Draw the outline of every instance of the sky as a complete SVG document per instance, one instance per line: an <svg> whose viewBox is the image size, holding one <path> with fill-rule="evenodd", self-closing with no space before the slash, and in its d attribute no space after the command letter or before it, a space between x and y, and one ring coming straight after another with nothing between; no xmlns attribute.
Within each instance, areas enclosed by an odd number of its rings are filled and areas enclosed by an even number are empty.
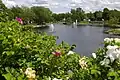
<svg viewBox="0 0 120 80"><path fill-rule="evenodd" d="M17 5L21 6L22 5L31 7L32 6L43 6L49 8L52 12L57 13L61 13L68 12L72 9L70 8L75 8L79 7L83 9L84 11L89 12L93 12L99 10L103 10L104 8L115 9L120 10L120 0L2 0L4 4L8 7L16 6Z"/></svg>

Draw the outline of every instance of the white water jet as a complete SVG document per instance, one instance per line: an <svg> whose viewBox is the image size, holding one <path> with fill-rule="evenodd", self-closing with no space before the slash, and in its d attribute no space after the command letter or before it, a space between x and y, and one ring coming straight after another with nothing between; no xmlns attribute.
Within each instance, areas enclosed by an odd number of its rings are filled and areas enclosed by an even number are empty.
<svg viewBox="0 0 120 80"><path fill-rule="evenodd" d="M76 22L73 22L73 28L77 28Z"/></svg>
<svg viewBox="0 0 120 80"><path fill-rule="evenodd" d="M75 24L77 23L73 22L73 26L77 25Z"/></svg>
<svg viewBox="0 0 120 80"><path fill-rule="evenodd" d="M54 30L55 29L53 24L50 24L50 32L53 32Z"/></svg>
<svg viewBox="0 0 120 80"><path fill-rule="evenodd" d="M78 22L76 19L76 25L77 27L77 22Z"/></svg>

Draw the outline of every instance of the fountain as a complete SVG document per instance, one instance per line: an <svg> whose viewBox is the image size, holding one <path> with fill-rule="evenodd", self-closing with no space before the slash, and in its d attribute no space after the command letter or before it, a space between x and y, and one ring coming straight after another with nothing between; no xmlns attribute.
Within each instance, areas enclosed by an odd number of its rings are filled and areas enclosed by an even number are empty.
<svg viewBox="0 0 120 80"><path fill-rule="evenodd" d="M50 24L50 32L53 32L54 30L55 29L53 24Z"/></svg>
<svg viewBox="0 0 120 80"><path fill-rule="evenodd" d="M76 27L77 25L77 19L76 21Z"/></svg>
<svg viewBox="0 0 120 80"><path fill-rule="evenodd" d="M75 24L77 23L73 22L73 26L77 25Z"/></svg>
<svg viewBox="0 0 120 80"><path fill-rule="evenodd" d="M72 27L75 28L77 28L77 23L78 25L77 21L76 19L75 23L74 21Z"/></svg>
<svg viewBox="0 0 120 80"><path fill-rule="evenodd" d="M76 22L73 22L73 28L77 28Z"/></svg>

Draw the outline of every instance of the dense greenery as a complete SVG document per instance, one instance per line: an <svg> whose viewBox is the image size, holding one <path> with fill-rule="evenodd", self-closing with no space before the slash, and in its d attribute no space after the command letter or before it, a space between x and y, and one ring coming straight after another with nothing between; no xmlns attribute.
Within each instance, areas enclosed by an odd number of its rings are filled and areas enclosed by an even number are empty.
<svg viewBox="0 0 120 80"><path fill-rule="evenodd" d="M46 22L50 22L52 20L51 16L52 18L52 13L48 8L40 7L30 7L32 8L24 7L20 7L16 6L18 7L14 7L10 9L13 14L14 14L13 18L18 17L22 18L25 24L28 24L32 22L39 24L42 24Z"/></svg>
<svg viewBox="0 0 120 80"><path fill-rule="evenodd" d="M54 14L53 15L54 19L58 21L63 21L64 17L65 18L67 22L69 18L69 22L70 21L74 22L73 21L75 22L77 18L78 22L85 21L90 21L88 20L93 21L105 21L105 24L108 25L113 25L114 27L114 24L119 24L120 22L120 11L113 9L115 10L109 10L108 8L104 8L103 11L97 11L93 12L85 13L85 10L84 12L81 8L77 8L75 9L71 9L71 12L69 13L64 14L66 13Z"/></svg>
<svg viewBox="0 0 120 80"><path fill-rule="evenodd" d="M22 18L22 19L24 22L24 24L35 23L40 24L44 24L46 22L50 22L52 19L52 13L48 8L40 7L34 7L34 6L30 8L29 7L21 6L23 7L15 6L17 7L7 8L2 2L2 0L0 0L0 18L1 16L0 20L1 22L5 22L6 21L15 19L17 17Z"/></svg>
<svg viewBox="0 0 120 80"><path fill-rule="evenodd" d="M31 26L22 26L20 25L16 22L7 22L5 23L1 22L0 25L0 44L1 42L0 49L0 70L2 75L3 73L5 77L9 80L14 79L12 80L19 79L19 78L23 80L23 77L25 80L25 76L21 75L20 73L20 69L24 70L23 71L27 68L32 68L37 71L36 72L38 78L44 79L47 77L65 77L65 75L67 76L66 70L67 72L69 68L74 70L74 64L75 66L77 62L76 63L72 61L77 61L78 61L79 57L76 56L78 55L68 56L66 54L70 49L69 45L64 43L60 44L61 45L56 45L56 38L53 36L49 36L45 34L44 35L31 32L32 28L29 27ZM60 52L62 56L55 56L51 53L57 51L61 51ZM77 57L75 58L74 58L71 60L72 57ZM66 61L68 61L67 63L66 65Z"/></svg>
<svg viewBox="0 0 120 80"><path fill-rule="evenodd" d="M120 35L120 29L110 29L106 31L105 32L105 33L110 34L116 35Z"/></svg>

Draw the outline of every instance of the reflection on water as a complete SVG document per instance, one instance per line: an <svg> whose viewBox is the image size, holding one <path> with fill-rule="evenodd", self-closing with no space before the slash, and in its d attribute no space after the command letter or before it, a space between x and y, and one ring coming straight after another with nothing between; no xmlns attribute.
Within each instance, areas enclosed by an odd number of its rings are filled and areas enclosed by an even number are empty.
<svg viewBox="0 0 120 80"><path fill-rule="evenodd" d="M89 26L78 26L77 28L73 28L72 25L67 26L69 25L58 24L54 24L55 30L55 32L54 33L50 33L48 28L41 30L38 31L44 31L48 33L49 35L53 34L51 35L59 36L59 39L57 41L58 44L62 42L63 41L64 41L72 45L72 44L76 44L76 48L75 51L79 53L83 56L87 56L92 55L90 54L98 49L98 48L103 46L102 41L103 43L104 38L108 37L112 37L108 35L103 33L104 29L107 29L103 27Z"/></svg>

